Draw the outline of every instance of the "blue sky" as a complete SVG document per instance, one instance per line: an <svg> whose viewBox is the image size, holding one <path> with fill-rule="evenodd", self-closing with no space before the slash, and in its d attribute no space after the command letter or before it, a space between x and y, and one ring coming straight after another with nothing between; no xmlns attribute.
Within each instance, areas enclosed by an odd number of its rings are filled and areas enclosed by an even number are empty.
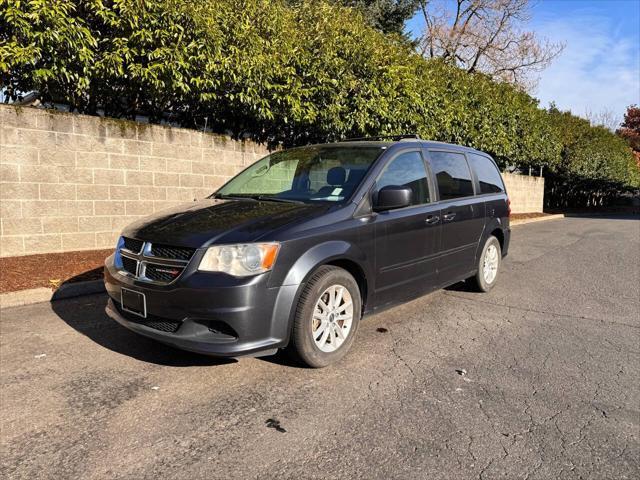
<svg viewBox="0 0 640 480"><path fill-rule="evenodd" d="M532 9L533 18L529 28L543 37L566 44L565 50L548 69L541 73L538 87L531 93L541 101L541 105L545 107L554 100L559 108L584 117L588 111L598 113L606 110L612 111L619 120L629 104L640 104L640 0L540 0ZM406 27L415 33L421 29L421 21L416 17Z"/></svg>

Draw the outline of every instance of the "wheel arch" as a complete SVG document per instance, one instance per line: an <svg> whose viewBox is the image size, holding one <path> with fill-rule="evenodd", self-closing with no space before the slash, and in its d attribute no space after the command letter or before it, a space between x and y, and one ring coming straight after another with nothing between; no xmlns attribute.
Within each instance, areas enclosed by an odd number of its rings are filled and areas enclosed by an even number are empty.
<svg viewBox="0 0 640 480"><path fill-rule="evenodd" d="M493 236L497 238L499 242L501 250L501 252L504 248L504 243L505 239L504 234L502 228L496 227L489 233L489 236Z"/></svg>
<svg viewBox="0 0 640 480"><path fill-rule="evenodd" d="M360 290L362 314L366 311L366 308L368 297L369 286L367 277L364 271L360 265L354 261L346 258L338 258L323 264L326 265L336 266L345 270L353 276ZM322 265L318 265L316 269L320 267Z"/></svg>
<svg viewBox="0 0 640 480"><path fill-rule="evenodd" d="M504 255L505 236L504 231L504 226L500 218L488 218L484 229L480 239L478 242L475 258L477 262L487 240L492 235L496 237L499 241L502 253Z"/></svg>
<svg viewBox="0 0 640 480"><path fill-rule="evenodd" d="M356 281L360 290L362 305L362 313L364 314L366 305L370 304L369 298L372 289L370 283L371 277L365 255L354 245L344 241L334 240L317 245L305 252L294 264L291 268L283 283L283 287L288 288L295 286L297 291L289 301L286 330L286 343L289 342L296 310L301 294L308 280L318 268L324 265L330 265L342 268L351 274Z"/></svg>

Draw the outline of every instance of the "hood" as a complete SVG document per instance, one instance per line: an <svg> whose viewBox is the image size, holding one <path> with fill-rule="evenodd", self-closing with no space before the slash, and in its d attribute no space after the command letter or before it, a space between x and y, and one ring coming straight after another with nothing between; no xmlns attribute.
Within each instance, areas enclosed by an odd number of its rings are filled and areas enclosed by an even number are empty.
<svg viewBox="0 0 640 480"><path fill-rule="evenodd" d="M226 200L206 199L196 202L183 205L156 213L130 225L123 231L123 235L157 243L197 248L213 243L238 243L255 241L294 221L306 220L327 211L330 207L325 204L314 205L245 200Z"/></svg>

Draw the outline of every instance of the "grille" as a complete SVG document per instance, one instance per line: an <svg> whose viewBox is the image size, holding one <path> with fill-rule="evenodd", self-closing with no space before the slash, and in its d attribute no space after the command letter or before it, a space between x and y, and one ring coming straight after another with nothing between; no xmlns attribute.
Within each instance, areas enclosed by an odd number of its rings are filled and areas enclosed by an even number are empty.
<svg viewBox="0 0 640 480"><path fill-rule="evenodd" d="M120 314L130 321L156 330L171 333L175 333L179 328L182 322L161 317L149 314L147 318L143 318L123 310L119 302L116 306Z"/></svg>
<svg viewBox="0 0 640 480"><path fill-rule="evenodd" d="M208 330L213 333L221 339L234 340L238 338L238 334L227 324L221 321L208 321L207 324Z"/></svg>
<svg viewBox="0 0 640 480"><path fill-rule="evenodd" d="M180 322L164 320L164 321L146 320L148 321L141 322L147 327L162 331L171 333L175 333L178 329L180 325Z"/></svg>
<svg viewBox="0 0 640 480"><path fill-rule="evenodd" d="M140 275L140 280L147 280L162 283L171 283L181 275L189 261L197 250L193 248L173 246L148 242L122 236L123 240L122 253L122 270L136 276ZM166 262L161 259L172 260Z"/></svg>
<svg viewBox="0 0 640 480"><path fill-rule="evenodd" d="M162 265L158 265L150 263L146 265L145 275L144 276L150 279L155 281L166 282L168 283L174 280L182 273L183 269L182 267L178 267Z"/></svg>
<svg viewBox="0 0 640 480"><path fill-rule="evenodd" d="M137 261L133 259L123 256L122 257L123 269L129 273L133 275L137 275Z"/></svg>
<svg viewBox="0 0 640 480"><path fill-rule="evenodd" d="M174 259L183 260L190 260L196 250L192 248L180 247L176 247L159 244L152 244L151 248L151 252L154 256Z"/></svg>
<svg viewBox="0 0 640 480"><path fill-rule="evenodd" d="M125 237L123 237L124 243L124 248L134 253L139 253L141 250L143 246L143 242L139 240Z"/></svg>

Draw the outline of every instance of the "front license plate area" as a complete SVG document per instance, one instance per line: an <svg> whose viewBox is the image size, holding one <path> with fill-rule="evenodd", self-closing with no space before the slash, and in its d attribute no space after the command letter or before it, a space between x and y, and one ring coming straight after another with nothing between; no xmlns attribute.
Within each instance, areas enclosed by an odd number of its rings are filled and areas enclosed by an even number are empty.
<svg viewBox="0 0 640 480"><path fill-rule="evenodd" d="M136 291L130 290L125 288L121 288L121 301L122 309L128 312L132 313L146 319L147 314L146 309L146 298L144 294Z"/></svg>

